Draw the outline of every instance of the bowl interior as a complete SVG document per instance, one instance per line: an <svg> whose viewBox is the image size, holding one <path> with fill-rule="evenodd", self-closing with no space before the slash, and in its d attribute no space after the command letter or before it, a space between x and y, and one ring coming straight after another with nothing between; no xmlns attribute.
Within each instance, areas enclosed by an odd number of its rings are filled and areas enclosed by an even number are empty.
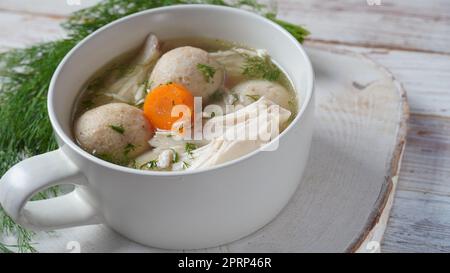
<svg viewBox="0 0 450 273"><path fill-rule="evenodd" d="M89 36L72 50L61 63L53 78L49 95L49 107L50 117L57 133L64 139L73 139L72 132L72 113L74 102L87 80L99 69L116 57L137 47L142 44L149 33L154 33L162 40L166 39L184 37L198 37L215 38L240 43L255 48L266 49L275 60L285 71L291 79L298 94L300 108L299 115L301 115L302 111L312 94L313 76L311 65L307 56L297 41L279 26L260 16L237 9L204 5L183 5L149 10L126 17L106 26Z"/></svg>

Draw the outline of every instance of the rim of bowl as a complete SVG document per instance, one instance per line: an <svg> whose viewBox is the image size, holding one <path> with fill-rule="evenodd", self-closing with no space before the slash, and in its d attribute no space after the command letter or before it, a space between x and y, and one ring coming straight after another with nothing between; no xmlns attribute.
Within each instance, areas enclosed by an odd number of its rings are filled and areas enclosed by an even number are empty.
<svg viewBox="0 0 450 273"><path fill-rule="evenodd" d="M179 5L149 9L136 13L127 16L114 21L98 29L86 37L70 50L59 64L52 77L49 87L47 102L49 119L55 132L65 144L89 161L107 168L127 173L140 175L155 176L168 176L175 177L202 173L228 167L246 160L250 160L255 155L262 152L263 148L271 144L276 141L281 141L284 135L288 133L299 122L310 103L314 92L315 77L311 61L300 43L287 31L279 25L264 17L255 13L237 8L213 5L197 4L188 4L184 5ZM157 14L161 11L170 10L183 10L186 9L213 10L219 10L251 17L255 19L265 21L288 37L296 46L306 60L306 66L307 76L309 83L307 86L306 96L296 117L286 129L274 139L260 148L236 159L209 168L196 170L172 171L162 171L140 170L111 163L100 159L96 157L84 150L73 141L72 137L68 136L61 127L55 114L54 109L54 103L55 83L62 69L71 55L96 35L104 30L115 26L133 18L145 15Z"/></svg>

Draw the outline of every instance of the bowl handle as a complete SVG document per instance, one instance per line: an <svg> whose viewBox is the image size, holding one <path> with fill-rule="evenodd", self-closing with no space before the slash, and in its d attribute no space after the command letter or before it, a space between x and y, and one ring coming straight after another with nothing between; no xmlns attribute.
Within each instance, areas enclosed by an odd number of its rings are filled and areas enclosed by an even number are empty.
<svg viewBox="0 0 450 273"><path fill-rule="evenodd" d="M26 159L20 162L7 171L0 181L0 204L8 215L17 223L24 227L36 230L50 230L69 227L100 223L101 221L96 209L85 200L76 189L68 194L49 199L36 201L28 201L32 196L38 192L55 185L62 184L87 185L87 178L82 174L76 165L63 153L61 149Z"/></svg>

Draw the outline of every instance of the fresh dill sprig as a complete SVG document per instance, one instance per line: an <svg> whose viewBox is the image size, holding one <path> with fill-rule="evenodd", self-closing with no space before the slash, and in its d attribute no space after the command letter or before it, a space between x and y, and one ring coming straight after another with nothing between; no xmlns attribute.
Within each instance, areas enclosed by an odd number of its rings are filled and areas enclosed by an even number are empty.
<svg viewBox="0 0 450 273"><path fill-rule="evenodd" d="M82 39L99 28L115 20L140 11L165 6L183 4L212 4L217 5L249 8L260 12L264 6L253 0L240 0L231 5L222 0L105 0L91 7L73 13L63 25L67 33L67 38L22 49L16 49L0 54L0 178L12 166L25 158L57 149L57 144L53 136L53 132L47 114L46 98L50 80L57 66L65 55ZM28 231L17 225L0 208L0 233L14 234L17 238L17 248L19 252L35 252L31 242L33 233ZM305 29L278 19L272 14L266 14L266 17L282 26L301 42L308 33ZM34 199L43 199L53 196L53 193L46 191L35 196ZM0 243L0 252L8 250L7 246ZM89 109L90 103L87 102L85 106Z"/></svg>
<svg viewBox="0 0 450 273"><path fill-rule="evenodd" d="M282 74L280 69L274 64L272 62L269 57L247 56L242 69L242 74L250 78L261 78L265 79L269 81L277 81Z"/></svg>
<svg viewBox="0 0 450 273"><path fill-rule="evenodd" d="M306 29L303 27L278 19L274 13L268 13L264 16L272 21L276 23L282 27L286 30L295 38L301 43L303 43L305 38L311 33Z"/></svg>
<svg viewBox="0 0 450 273"><path fill-rule="evenodd" d="M13 253L13 251L8 248L7 245L1 244L0 245L0 253Z"/></svg>

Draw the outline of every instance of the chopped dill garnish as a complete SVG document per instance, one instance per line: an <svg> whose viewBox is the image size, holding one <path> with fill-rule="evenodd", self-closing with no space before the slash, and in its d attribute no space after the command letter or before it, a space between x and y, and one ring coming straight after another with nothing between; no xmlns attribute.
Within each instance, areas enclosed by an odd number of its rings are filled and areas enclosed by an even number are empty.
<svg viewBox="0 0 450 273"><path fill-rule="evenodd" d="M127 156L128 156L128 155L130 152L135 150L136 148L136 146L134 144L130 143L129 143L125 146L124 151L124 155Z"/></svg>
<svg viewBox="0 0 450 273"><path fill-rule="evenodd" d="M142 84L144 87L145 94L146 93L147 93L151 90L149 90L151 86L153 83L153 81L149 81L147 78Z"/></svg>
<svg viewBox="0 0 450 273"><path fill-rule="evenodd" d="M157 167L158 160L154 159L156 160L152 160L140 166L140 169L146 168L149 169L156 169Z"/></svg>
<svg viewBox="0 0 450 273"><path fill-rule="evenodd" d="M144 106L144 102L140 102L134 105L134 106L140 109Z"/></svg>
<svg viewBox="0 0 450 273"><path fill-rule="evenodd" d="M203 64L199 63L198 65L197 63L197 68L203 75L206 82L210 83L211 80L214 76L216 72L216 69L212 67L205 64Z"/></svg>
<svg viewBox="0 0 450 273"><path fill-rule="evenodd" d="M239 102L239 96L235 93L231 93L231 94L233 98L233 100L231 104L234 105L236 105L237 102Z"/></svg>
<svg viewBox="0 0 450 273"><path fill-rule="evenodd" d="M183 169L186 169L190 167L190 164L188 162L184 161L183 162Z"/></svg>
<svg viewBox="0 0 450 273"><path fill-rule="evenodd" d="M116 163L116 161L113 156L107 153L102 153L100 154L93 154L97 157L105 161L112 163Z"/></svg>
<svg viewBox="0 0 450 273"><path fill-rule="evenodd" d="M289 99L288 104L291 108L294 108L296 106L296 102L294 100L290 100Z"/></svg>
<svg viewBox="0 0 450 273"><path fill-rule="evenodd" d="M138 168L137 163L135 159L134 159L130 161L132 162L130 164L129 162L129 167L136 169Z"/></svg>
<svg viewBox="0 0 450 273"><path fill-rule="evenodd" d="M224 93L224 91L220 89L216 90L211 96L210 94L209 100L212 102L216 102L223 99Z"/></svg>
<svg viewBox="0 0 450 273"><path fill-rule="evenodd" d="M14 49L7 52L0 53L0 147L0 177L12 166L24 158L54 150L58 147L47 114L47 90L53 73L60 62L69 51L85 37L105 25L120 18L140 11L172 5L183 4L213 4L218 5L249 8L261 12L262 5L253 0L240 0L231 5L222 0L157 0L147 1L125 0L104 0L94 6L80 10L71 14L62 26L68 32L65 39L44 43L21 49ZM17 240L17 248L19 252L36 252L31 242L33 233L17 225L0 209L0 233L16 234ZM266 14L266 17L285 28L301 43L309 32L301 27L277 19L275 14ZM90 84L87 89L96 90L103 88L103 78ZM7 252L6 246L0 242L0 252ZM37 197L42 198L52 197L44 193ZM152 85L148 82L147 89Z"/></svg>
<svg viewBox="0 0 450 273"><path fill-rule="evenodd" d="M185 146L185 150L188 155L192 158L193 156L193 151L197 149L198 148L196 144L192 143L186 143Z"/></svg>
<svg viewBox="0 0 450 273"><path fill-rule="evenodd" d="M246 96L256 102L257 101L262 97L258 95L246 95Z"/></svg>
<svg viewBox="0 0 450 273"><path fill-rule="evenodd" d="M253 56L254 57L247 56L247 57L242 68L242 74L250 78L262 78L269 81L277 81L282 74L280 69L274 64L272 62L269 57L263 58L265 57Z"/></svg>
<svg viewBox="0 0 450 273"><path fill-rule="evenodd" d="M91 100L85 100L82 102L82 106L86 109L90 109L96 104Z"/></svg>
<svg viewBox="0 0 450 273"><path fill-rule="evenodd" d="M173 152L173 156L172 163L176 163L179 162L179 155L177 151L175 149L171 148L172 152Z"/></svg>
<svg viewBox="0 0 450 273"><path fill-rule="evenodd" d="M122 125L116 126L118 125L109 125L110 128L118 133L123 135L125 131L125 130Z"/></svg>

